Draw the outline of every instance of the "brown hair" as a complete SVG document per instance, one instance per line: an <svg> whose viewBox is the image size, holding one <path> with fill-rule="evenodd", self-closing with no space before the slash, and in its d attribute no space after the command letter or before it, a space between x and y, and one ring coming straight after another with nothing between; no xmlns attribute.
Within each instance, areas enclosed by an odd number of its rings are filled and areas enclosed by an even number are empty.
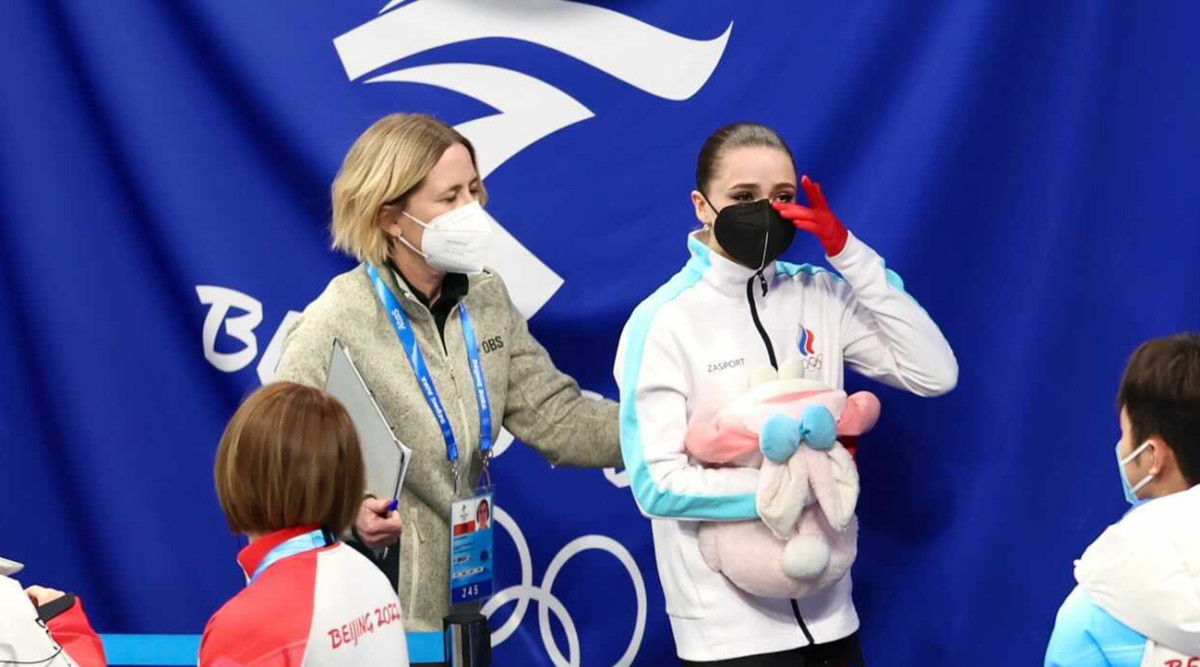
<svg viewBox="0 0 1200 667"><path fill-rule="evenodd" d="M315 524L337 535L351 526L364 495L364 466L355 427L342 405L333 397L320 390L290 382L277 382L258 389L242 403L225 429L217 452L214 474L217 495L231 529L239 533L265 533L288 528Z"/></svg>
<svg viewBox="0 0 1200 667"><path fill-rule="evenodd" d="M1117 407L1126 409L1136 442L1140 443L1153 436L1160 436L1174 453L1184 478L1192 485L1200 484L1200 334L1184 333L1168 337L1153 339L1142 344L1131 356L1121 382Z"/></svg>
<svg viewBox="0 0 1200 667"><path fill-rule="evenodd" d="M379 225L378 215L383 205L390 203L403 205L404 199L421 184L448 148L456 144L465 146L478 170L475 149L468 139L446 123L426 114L395 113L379 119L360 135L350 149L331 187L333 215L331 228L333 248L344 251L359 260L381 265L388 256L391 240ZM487 194L481 183L478 198L482 206L487 204Z"/></svg>
<svg viewBox="0 0 1200 667"><path fill-rule="evenodd" d="M777 131L765 125L749 122L737 122L722 127L707 138L698 157L696 175L696 187L700 192L705 193L716 172L721 158L726 151L742 147L759 146L778 149L787 154L794 164L794 157L786 144Z"/></svg>

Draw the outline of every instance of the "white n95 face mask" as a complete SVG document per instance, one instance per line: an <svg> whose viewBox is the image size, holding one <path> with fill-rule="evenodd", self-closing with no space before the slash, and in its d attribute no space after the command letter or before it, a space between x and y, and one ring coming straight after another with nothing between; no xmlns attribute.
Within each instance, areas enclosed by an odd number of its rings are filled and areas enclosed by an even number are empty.
<svg viewBox="0 0 1200 667"><path fill-rule="evenodd" d="M435 270L456 273L476 274L483 270L493 228L496 223L477 201L441 214L426 223L406 212L402 213L425 229L422 238L422 250L417 249L401 236L399 240L415 252L421 255Z"/></svg>

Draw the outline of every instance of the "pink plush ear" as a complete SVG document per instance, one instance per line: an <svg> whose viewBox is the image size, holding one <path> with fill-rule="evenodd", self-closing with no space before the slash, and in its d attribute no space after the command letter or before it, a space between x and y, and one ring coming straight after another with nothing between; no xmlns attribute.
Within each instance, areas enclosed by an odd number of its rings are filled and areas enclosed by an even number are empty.
<svg viewBox="0 0 1200 667"><path fill-rule="evenodd" d="M861 435L871 430L877 422L881 409L880 400L871 392L862 391L848 397L845 408L837 424L837 435L842 436L856 436Z"/></svg>
<svg viewBox="0 0 1200 667"><path fill-rule="evenodd" d="M718 464L729 463L746 454L757 451L759 442L757 435L741 426L728 426L721 424L719 419L697 424L690 428L685 437L685 447L690 455L697 460L705 463Z"/></svg>

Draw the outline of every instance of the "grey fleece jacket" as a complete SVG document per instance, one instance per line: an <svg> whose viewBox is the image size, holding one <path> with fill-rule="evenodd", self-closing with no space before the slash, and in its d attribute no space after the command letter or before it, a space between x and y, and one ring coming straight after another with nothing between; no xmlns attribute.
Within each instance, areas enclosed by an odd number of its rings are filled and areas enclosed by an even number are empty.
<svg viewBox="0 0 1200 667"><path fill-rule="evenodd" d="M363 264L333 279L318 298L309 304L288 333L275 378L324 388L334 338L341 340L351 354L398 438L414 451L399 507L405 530L401 543L399 582L407 631L438 631L449 608L448 577L449 562L448 515L454 492L443 436ZM476 329L493 413L494 438L502 425L519 439L538 450L551 464L585 467L622 466L617 403L583 397L575 380L556 369L545 349L529 333L526 321L512 303L502 279L490 270L469 278L468 292L461 300L467 304ZM464 489L477 484L481 471L479 456L480 419L457 305L445 322L444 345L431 313L390 270L380 271L407 313L458 441Z"/></svg>

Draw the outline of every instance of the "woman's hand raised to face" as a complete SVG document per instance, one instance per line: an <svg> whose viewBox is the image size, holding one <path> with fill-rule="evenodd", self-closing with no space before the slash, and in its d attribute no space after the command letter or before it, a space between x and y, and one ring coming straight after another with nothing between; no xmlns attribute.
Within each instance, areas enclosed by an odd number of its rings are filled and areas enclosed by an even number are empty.
<svg viewBox="0 0 1200 667"><path fill-rule="evenodd" d="M359 537L368 548L377 551L398 541L403 531L403 524L398 512L390 508L393 500L369 497L362 501L355 523L355 527Z"/></svg>
<svg viewBox="0 0 1200 667"><path fill-rule="evenodd" d="M819 239L826 251L827 256L832 257L837 256L844 249L849 233L847 229L833 213L819 185L806 175L802 179L801 184L812 207L791 203L775 202L774 206L781 216L790 221L798 228L813 234Z"/></svg>

